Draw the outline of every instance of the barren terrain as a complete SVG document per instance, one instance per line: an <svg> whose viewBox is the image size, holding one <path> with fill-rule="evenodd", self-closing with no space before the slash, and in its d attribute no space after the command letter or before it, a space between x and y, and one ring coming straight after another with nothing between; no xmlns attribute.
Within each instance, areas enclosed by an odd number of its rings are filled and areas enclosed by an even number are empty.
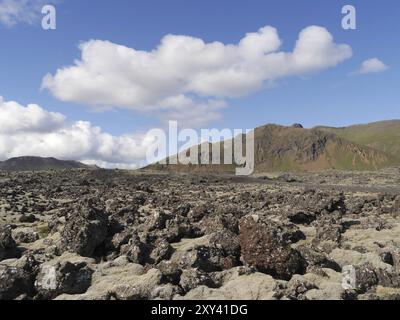
<svg viewBox="0 0 400 320"><path fill-rule="evenodd" d="M374 172L355 172L327 171L323 173L276 174L251 177L169 174L81 169L58 171L0 173L0 299L213 299L400 299L400 169L392 168ZM343 288L342 268L346 266L353 268L355 280L352 287Z"/></svg>

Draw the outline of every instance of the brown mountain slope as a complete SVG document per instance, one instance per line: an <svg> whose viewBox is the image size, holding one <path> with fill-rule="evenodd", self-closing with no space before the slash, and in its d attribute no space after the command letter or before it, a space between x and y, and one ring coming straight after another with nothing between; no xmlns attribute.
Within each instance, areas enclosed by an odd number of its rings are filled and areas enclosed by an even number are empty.
<svg viewBox="0 0 400 320"><path fill-rule="evenodd" d="M348 141L339 137L333 133L322 130L314 129L305 129L299 126L286 127L275 125L267 125L255 129L255 172L294 171L315 171L331 169L350 170L374 170L393 165L398 163L395 157L384 152ZM234 172L235 165L216 165L212 166L206 165L160 165L156 164L148 167L148 169L175 171L198 171ZM221 149L225 146L222 144Z"/></svg>
<svg viewBox="0 0 400 320"><path fill-rule="evenodd" d="M315 129L333 133L347 140L358 144L365 145L392 155L400 160L400 120L390 120L388 121L383 121L340 128L328 127L318 127Z"/></svg>

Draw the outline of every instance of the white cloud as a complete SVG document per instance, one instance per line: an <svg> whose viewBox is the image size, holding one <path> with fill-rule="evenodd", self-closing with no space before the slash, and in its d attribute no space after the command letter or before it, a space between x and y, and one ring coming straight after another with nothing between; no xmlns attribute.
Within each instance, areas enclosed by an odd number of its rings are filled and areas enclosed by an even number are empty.
<svg viewBox="0 0 400 320"><path fill-rule="evenodd" d="M386 71L389 67L380 60L377 58L371 58L373 59L366 60L363 62L358 72L359 74L378 73Z"/></svg>
<svg viewBox="0 0 400 320"><path fill-rule="evenodd" d="M41 9L45 2L44 0L0 0L0 23L8 27L11 27L19 23L33 24L33 23L37 22L40 16Z"/></svg>
<svg viewBox="0 0 400 320"><path fill-rule="evenodd" d="M237 44L224 44L220 42L205 43L202 39L187 36L169 35L164 37L158 47L151 51L142 51L115 44L107 41L91 40L80 45L81 57L74 65L58 69L54 75L49 74L44 77L42 87L51 91L54 96L63 101L75 102L101 109L108 107L115 107L144 112L163 114L173 120L200 117L202 123L217 118L219 108L215 105L224 105L223 99L243 96L262 89L265 83L270 84L279 79L290 76L301 76L335 66L352 56L352 49L347 45L336 45L332 36L324 27L310 26L302 31L292 52L280 51L282 42L275 28L267 26L254 33L249 33ZM207 120L206 111L210 111L211 117ZM176 105L170 101L178 101Z"/></svg>
<svg viewBox="0 0 400 320"><path fill-rule="evenodd" d="M227 104L222 100L211 99L207 100L196 101L184 95L180 95L167 98L162 101L159 106L160 108L158 115L159 118L165 122L172 119L177 121L187 128L195 127L196 128L204 126L208 123L219 119L220 115L219 111L227 107Z"/></svg>
<svg viewBox="0 0 400 320"><path fill-rule="evenodd" d="M15 102L5 102L1 96L0 98L0 125L0 134L3 134L19 132L46 132L58 127L63 124L65 118L62 114L58 113L47 112L37 105L33 104L29 104L26 108Z"/></svg>
<svg viewBox="0 0 400 320"><path fill-rule="evenodd" d="M29 155L34 156L55 157L61 159L69 159L78 160L90 164L96 164L107 167L133 168L144 161L147 147L152 142L142 134L115 136L104 132L98 127L92 126L90 122L80 121L68 123L62 114L49 112L36 105L23 106L15 102L6 102L0 96L0 159Z"/></svg>

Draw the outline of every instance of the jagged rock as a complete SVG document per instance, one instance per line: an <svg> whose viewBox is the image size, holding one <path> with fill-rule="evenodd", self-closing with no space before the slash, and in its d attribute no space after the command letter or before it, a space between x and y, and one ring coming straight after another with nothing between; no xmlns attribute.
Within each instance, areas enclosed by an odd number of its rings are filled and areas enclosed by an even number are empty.
<svg viewBox="0 0 400 320"><path fill-rule="evenodd" d="M181 275L179 284L184 291L187 292L199 286L203 285L211 288L215 287L215 285L211 278L209 274L200 270L196 269L190 269L188 270L184 270Z"/></svg>
<svg viewBox="0 0 400 320"><path fill-rule="evenodd" d="M291 248L289 244L289 238L285 230L274 222L263 217L250 215L241 220L240 225L240 242L242 257L243 261L247 264L254 267L259 271L269 274L279 279L289 280L295 273L304 273L305 269L305 262L298 251Z"/></svg>
<svg viewBox="0 0 400 320"><path fill-rule="evenodd" d="M375 270L371 264L368 263L358 266L355 267L355 278L356 288L354 288L357 292L361 294L366 292L373 287L379 284L379 280L375 272Z"/></svg>
<svg viewBox="0 0 400 320"><path fill-rule="evenodd" d="M200 286L190 291L184 296L177 296L173 299L182 300L276 300L276 295L278 282L271 277L271 276L260 273L256 273L240 275L235 268L231 271L232 275L226 279L225 283L219 288L210 288L206 286Z"/></svg>
<svg viewBox="0 0 400 320"><path fill-rule="evenodd" d="M32 243L36 241L40 238L37 232L33 232L31 231L29 232L22 231L15 233L14 237L17 242L20 243Z"/></svg>
<svg viewBox="0 0 400 320"><path fill-rule="evenodd" d="M145 243L142 242L137 234L136 234L131 237L131 238L128 243L128 244L122 246L120 251L122 255L126 255L131 262L143 265L147 262L149 257L150 251L151 250L150 246Z"/></svg>
<svg viewBox="0 0 400 320"><path fill-rule="evenodd" d="M156 288L160 287L162 275L160 271L156 269L150 269L146 274L141 267L135 264L130 264L123 267L113 267L102 270L93 274L93 285L88 289L86 293L78 295L68 295L64 294L57 297L56 300L109 300L113 299L120 300L143 300L150 299L153 295Z"/></svg>
<svg viewBox="0 0 400 320"><path fill-rule="evenodd" d="M200 226L201 229L204 234L210 234L221 231L225 229L229 230L233 233L238 234L239 230L239 219L232 214L224 214L218 215L212 215L208 216L201 221Z"/></svg>
<svg viewBox="0 0 400 320"><path fill-rule="evenodd" d="M89 201L88 203L80 206L79 210L70 215L61 234L62 239L60 248L62 252L66 251L73 252L83 256L92 257L97 247L103 243L107 236L108 228L108 217L103 211L98 209Z"/></svg>
<svg viewBox="0 0 400 320"><path fill-rule="evenodd" d="M8 266L0 265L0 300L12 300L17 298L22 295L32 295L34 291L34 279L31 273L27 270L21 268Z"/></svg>
<svg viewBox="0 0 400 320"><path fill-rule="evenodd" d="M152 264L157 264L163 260L166 260L170 258L173 252L173 248L172 247L168 242L164 240L159 240L161 241L157 241L154 245L154 249L151 252L150 257L150 261L148 261Z"/></svg>
<svg viewBox="0 0 400 320"><path fill-rule="evenodd" d="M339 244L341 240L342 236L342 234L344 231L343 225L341 223L337 223L334 219L326 219L319 221L316 229L317 233L316 234L316 238L314 239L314 243L318 244L325 241L330 241L334 243L335 244Z"/></svg>
<svg viewBox="0 0 400 320"><path fill-rule="evenodd" d="M124 229L122 232L115 234L111 240L111 243L112 247L108 249L112 250L116 250L119 251L123 245L124 245L128 244L133 235L133 231L129 229Z"/></svg>
<svg viewBox="0 0 400 320"><path fill-rule="evenodd" d="M19 253L17 249L16 243L12 236L12 232L10 227L8 226L0 226L0 261L6 259L14 258L18 256Z"/></svg>
<svg viewBox="0 0 400 320"><path fill-rule="evenodd" d="M80 294L85 292L90 287L91 283L93 270L89 268L85 261L79 261L71 262L66 258L63 257L58 260L46 263L40 266L39 272L35 282L35 288L38 293L38 297L42 299L52 299L62 294Z"/></svg>
<svg viewBox="0 0 400 320"><path fill-rule="evenodd" d="M183 271L179 266L179 265L176 261L164 260L165 261L161 261L157 266L157 269L161 272L163 281L164 282L175 284L178 284L180 280L180 277Z"/></svg>
<svg viewBox="0 0 400 320"><path fill-rule="evenodd" d="M239 237L235 234L227 229L211 234L209 238L209 243L210 247L219 250L219 253L216 260L215 265L217 269L224 270L232 268L238 266L240 263L240 257L241 253L240 248Z"/></svg>
<svg viewBox="0 0 400 320"><path fill-rule="evenodd" d="M197 222L201 220L207 215L210 213L210 209L208 205L204 204L194 207L188 214L188 217L192 223L193 223Z"/></svg>
<svg viewBox="0 0 400 320"><path fill-rule="evenodd" d="M24 223L33 223L38 220L37 219L35 215L31 214L27 215L23 215L19 218L19 222Z"/></svg>
<svg viewBox="0 0 400 320"><path fill-rule="evenodd" d="M171 262L176 265L177 268L186 269L197 268L203 271L208 272L220 271L234 267L239 264L240 250L239 242L237 236L226 230L194 240L183 248L176 250L171 258Z"/></svg>
<svg viewBox="0 0 400 320"><path fill-rule="evenodd" d="M329 268L339 272L340 270L341 272L341 267L334 261L327 256L323 251L317 248L312 246L301 245L296 247L296 248L305 260L308 266L308 267L312 267Z"/></svg>
<svg viewBox="0 0 400 320"><path fill-rule="evenodd" d="M182 290L179 286L170 284L166 284L157 287L152 291L150 295L150 299L155 300L171 300L175 297L174 296L182 294Z"/></svg>
<svg viewBox="0 0 400 320"><path fill-rule="evenodd" d="M170 218L170 216L165 213L161 211L156 211L156 212L152 214L146 222L146 226L149 231L156 230L164 229L166 227L166 223Z"/></svg>
<svg viewBox="0 0 400 320"><path fill-rule="evenodd" d="M294 211L296 212L289 213L287 216L290 222L294 223L295 224L303 224L308 225L312 223L316 218L316 217L315 213L310 212L298 211Z"/></svg>
<svg viewBox="0 0 400 320"><path fill-rule="evenodd" d="M316 285L308 280L304 277L300 275L294 275L291 280L287 283L287 288L283 291L285 296L292 300L304 300L306 299L305 295L307 291L314 289L318 289Z"/></svg>
<svg viewBox="0 0 400 320"><path fill-rule="evenodd" d="M319 215L322 214L329 214L337 211L342 214L346 212L345 197L343 193L334 193L318 192L313 189L306 189L303 193L299 198L292 199L294 207L300 211L307 212L312 212Z"/></svg>

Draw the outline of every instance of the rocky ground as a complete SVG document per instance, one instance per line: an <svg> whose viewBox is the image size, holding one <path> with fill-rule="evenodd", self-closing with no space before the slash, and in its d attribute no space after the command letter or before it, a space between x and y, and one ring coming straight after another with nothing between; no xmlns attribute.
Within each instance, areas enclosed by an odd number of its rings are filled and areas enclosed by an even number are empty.
<svg viewBox="0 0 400 320"><path fill-rule="evenodd" d="M298 300L331 299L400 299L400 170L394 169L372 173L331 172L293 175L262 175L252 178L175 175L97 170L77 170L29 173L0 173L0 299L137 299L291 299ZM344 289L342 268L350 265L356 282Z"/></svg>

